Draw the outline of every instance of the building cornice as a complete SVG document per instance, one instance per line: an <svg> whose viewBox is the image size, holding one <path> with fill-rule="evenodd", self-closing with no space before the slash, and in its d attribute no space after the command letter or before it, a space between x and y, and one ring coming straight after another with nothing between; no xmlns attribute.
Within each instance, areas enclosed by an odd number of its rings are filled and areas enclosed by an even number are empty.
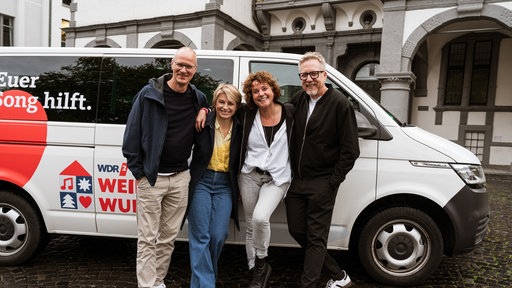
<svg viewBox="0 0 512 288"><path fill-rule="evenodd" d="M255 10L271 11L280 10L285 10L293 8L306 8L316 6L320 6L324 4L331 4L329 5L337 4L341 4L355 2L361 2L356 0L321 0L323 1L316 0L265 0L260 1L256 0L255 3Z"/></svg>
<svg viewBox="0 0 512 288"><path fill-rule="evenodd" d="M216 17L225 22L226 27L232 27L246 35L252 37L258 41L262 41L263 37L259 32L250 29L230 16L219 10L209 10L177 15L171 15L145 19L131 20L110 23L98 24L83 26L65 28L66 33L87 33L93 31L104 29L111 31L116 31L115 34L125 34L122 31L129 28L133 30L135 26L139 32L161 31L163 26L174 30L189 27L201 27L201 22L204 17ZM109 31L107 34L112 35Z"/></svg>

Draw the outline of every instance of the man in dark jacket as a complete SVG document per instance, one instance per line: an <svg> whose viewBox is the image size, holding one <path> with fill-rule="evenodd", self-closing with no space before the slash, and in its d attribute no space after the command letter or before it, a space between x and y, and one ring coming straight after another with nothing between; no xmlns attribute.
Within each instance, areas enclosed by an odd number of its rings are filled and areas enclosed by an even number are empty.
<svg viewBox="0 0 512 288"><path fill-rule="evenodd" d="M327 243L333 210L339 186L353 166L359 155L359 148L355 113L348 99L338 91L331 87L327 87L325 83L327 76L325 58L317 52L308 52L301 59L299 63L299 76L302 82L302 88L291 101L295 107L295 121L292 134L291 151L290 155L293 174L293 179L286 198L285 198L289 231L292 236L305 251L305 258L300 287L317 287L323 267L331 277L326 287L348 287L352 282L346 272L340 268L336 262L327 252Z"/></svg>
<svg viewBox="0 0 512 288"><path fill-rule="evenodd" d="M157 79L151 79L147 85L141 89L135 97L132 108L127 121L122 150L130 170L138 182L137 201L137 221L138 231L137 254L137 275L138 287L151 288L165 288L164 279L167 273L174 247L174 243L187 208L190 176L188 169L188 161L194 139L194 128L196 116L200 108L208 106L205 95L189 83L197 69L197 56L191 48L184 47L177 50L171 63L172 75L166 74Z"/></svg>

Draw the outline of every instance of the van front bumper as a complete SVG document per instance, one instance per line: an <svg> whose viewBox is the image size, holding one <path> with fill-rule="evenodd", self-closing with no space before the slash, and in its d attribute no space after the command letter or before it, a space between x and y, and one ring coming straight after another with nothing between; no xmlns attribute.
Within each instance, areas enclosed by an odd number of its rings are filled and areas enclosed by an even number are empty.
<svg viewBox="0 0 512 288"><path fill-rule="evenodd" d="M452 254L463 254L471 251L482 241L486 234L490 216L490 210L488 193L485 187L481 188L472 188L466 185L445 205L444 209L452 220L454 232L453 237L453 241Z"/></svg>

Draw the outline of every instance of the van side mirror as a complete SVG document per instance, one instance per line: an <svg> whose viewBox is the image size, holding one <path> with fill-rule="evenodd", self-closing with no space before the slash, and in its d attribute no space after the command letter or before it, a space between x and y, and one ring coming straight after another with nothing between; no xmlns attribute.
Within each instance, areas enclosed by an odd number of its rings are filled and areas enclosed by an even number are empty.
<svg viewBox="0 0 512 288"><path fill-rule="evenodd" d="M361 112L357 111L355 111L356 120L358 128L358 136L362 138L366 138L374 136L377 134L377 128L369 122L369 121Z"/></svg>

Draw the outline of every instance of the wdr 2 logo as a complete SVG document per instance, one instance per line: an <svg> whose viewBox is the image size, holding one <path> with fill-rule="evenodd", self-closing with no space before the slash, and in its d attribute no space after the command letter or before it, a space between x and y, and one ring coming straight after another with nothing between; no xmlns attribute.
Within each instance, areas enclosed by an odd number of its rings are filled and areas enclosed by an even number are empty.
<svg viewBox="0 0 512 288"><path fill-rule="evenodd" d="M118 176L126 176L127 170L127 164L125 163L124 162L121 166L108 164L98 164L97 167L99 172L106 173L115 173L120 175Z"/></svg>

